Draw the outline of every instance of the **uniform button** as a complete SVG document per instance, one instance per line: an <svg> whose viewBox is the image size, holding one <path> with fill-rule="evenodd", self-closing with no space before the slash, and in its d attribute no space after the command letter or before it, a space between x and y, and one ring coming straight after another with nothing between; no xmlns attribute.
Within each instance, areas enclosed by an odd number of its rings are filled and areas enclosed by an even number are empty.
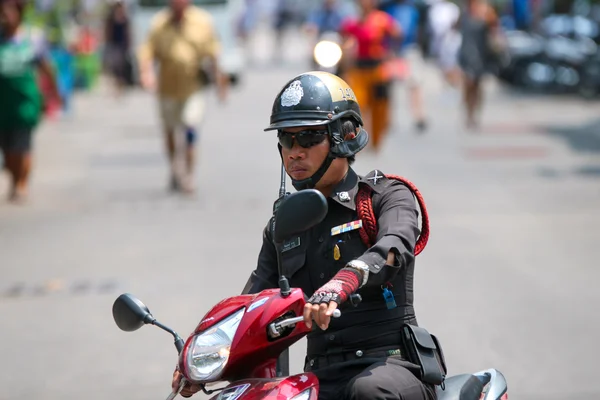
<svg viewBox="0 0 600 400"><path fill-rule="evenodd" d="M322 280L325 276L325 274L324 273L320 273L320 277Z"/></svg>
<svg viewBox="0 0 600 400"><path fill-rule="evenodd" d="M334 336L333 334L329 336L329 340L332 341L335 339L335 334Z"/></svg>
<svg viewBox="0 0 600 400"><path fill-rule="evenodd" d="M310 362L309 363L311 367L314 366L314 360L310 360Z"/></svg>
<svg viewBox="0 0 600 400"><path fill-rule="evenodd" d="M357 350L359 351L356 351L356 355L357 357L361 357L363 356L363 352L361 350Z"/></svg>
<svg viewBox="0 0 600 400"><path fill-rule="evenodd" d="M318 241L319 243L323 243L324 240L323 237L319 237Z"/></svg>

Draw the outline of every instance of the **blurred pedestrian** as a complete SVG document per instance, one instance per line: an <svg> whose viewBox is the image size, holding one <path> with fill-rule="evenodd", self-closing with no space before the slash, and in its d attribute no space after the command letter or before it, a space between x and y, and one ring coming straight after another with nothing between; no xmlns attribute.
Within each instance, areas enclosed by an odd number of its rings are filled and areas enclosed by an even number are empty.
<svg viewBox="0 0 600 400"><path fill-rule="evenodd" d="M248 41L250 36L256 27L259 17L259 13L258 4L257 0L244 0L244 6L237 20L237 29L236 33L238 37L245 43Z"/></svg>
<svg viewBox="0 0 600 400"><path fill-rule="evenodd" d="M458 23L460 15L460 8L455 4L448 0L429 0L430 4L427 22L430 42L429 45L430 56L434 59L437 65L441 70L446 82L455 87L460 85L461 72L458 63L458 53L461 43L461 35L458 29Z"/></svg>
<svg viewBox="0 0 600 400"><path fill-rule="evenodd" d="M284 47L286 32L294 23L298 18L298 0L276 0L275 8L273 18L273 27L275 31L274 39L273 58L273 62L278 63L284 61L284 53L283 51Z"/></svg>
<svg viewBox="0 0 600 400"><path fill-rule="evenodd" d="M191 193L195 191L193 175L195 167L195 145L205 109L205 92L207 76L212 76L217 86L219 98L223 101L226 96L227 82L218 65L219 43L211 14L190 4L188 0L170 0L170 5L155 16L147 39L139 53L140 78L144 88L153 89L156 81L153 66L155 61L159 64L158 87L159 106L164 130L171 171L170 184L171 189ZM177 137L185 140L185 171L181 172L178 167ZM211 66L209 74L203 67L206 58Z"/></svg>
<svg viewBox="0 0 600 400"><path fill-rule="evenodd" d="M325 32L338 32L345 17L345 13L343 12L338 0L324 0L321 6L311 11L303 27L306 33L313 39L319 39Z"/></svg>
<svg viewBox="0 0 600 400"><path fill-rule="evenodd" d="M235 25L236 23L236 35L244 51L244 58L248 66L255 64L256 60L252 43L252 39L260 22L261 15L259 0L244 0L244 6L236 18Z"/></svg>
<svg viewBox="0 0 600 400"><path fill-rule="evenodd" d="M124 88L130 83L130 71L131 65L130 61L131 27L130 20L125 5L122 0L116 0L110 7L105 23L105 57L108 69L114 80L117 93L121 93Z"/></svg>
<svg viewBox="0 0 600 400"><path fill-rule="evenodd" d="M344 46L345 52L351 52L355 48L355 53L344 57L351 60L344 78L353 89L358 102L363 107L363 116L367 129L371 134L372 141L371 145L373 150L378 150L383 138L389 128L390 113L391 81L386 64L392 57L390 38L394 41L401 41L402 31L398 24L389 14L377 9L377 0L359 0L360 14L358 18L348 18L342 24L341 33L346 39Z"/></svg>
<svg viewBox="0 0 600 400"><path fill-rule="evenodd" d="M23 24L24 13L26 4L24 0L0 0L0 149L2 150L5 166L11 177L9 200L15 202L22 202L27 198L29 177L32 164L31 150L33 133L43 116L43 97L38 82L38 73L49 85L50 93L53 98L60 99L46 44L41 33Z"/></svg>
<svg viewBox="0 0 600 400"><path fill-rule="evenodd" d="M460 67L463 73L463 98L466 110L466 125L469 130L478 126L477 115L482 105L482 79L491 69L496 62L495 50L492 45L494 37L500 28L497 15L492 7L483 0L467 0L467 7L462 13L459 23L462 39L458 57Z"/></svg>
<svg viewBox="0 0 600 400"><path fill-rule="evenodd" d="M345 13L337 0L324 0L320 7L314 9L308 16L304 24L303 29L309 38L311 48L314 49L317 44L322 40L330 40L337 41L342 22L344 21L346 13ZM317 70L321 68L313 53L311 53L311 61L312 69ZM341 59L335 69L334 73L339 76L343 74L343 69L342 64L345 62Z"/></svg>
<svg viewBox="0 0 600 400"><path fill-rule="evenodd" d="M413 0L388 0L380 5L381 9L391 15L399 25L402 32L402 37L401 41L394 41L398 44L391 49L397 59L389 65L396 70L400 70L405 71L398 77L405 81L408 87L410 110L415 122L415 127L419 132L423 132L426 128L426 121L423 104L423 88L425 63L417 44L418 27L419 19L419 12ZM399 68L394 68L394 66L402 66ZM391 70L390 73L395 74Z"/></svg>

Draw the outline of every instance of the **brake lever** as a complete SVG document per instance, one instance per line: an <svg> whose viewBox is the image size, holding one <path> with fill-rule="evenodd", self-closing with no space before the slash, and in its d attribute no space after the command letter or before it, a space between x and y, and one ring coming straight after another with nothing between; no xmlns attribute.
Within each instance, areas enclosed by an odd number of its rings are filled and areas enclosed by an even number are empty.
<svg viewBox="0 0 600 400"><path fill-rule="evenodd" d="M280 323L277 324L277 326L282 328L287 326L294 325L303 321L304 317L302 316L298 316L300 317L296 317L285 320ZM332 317L335 318L339 318L341 315L341 311L338 309L334 309Z"/></svg>
<svg viewBox="0 0 600 400"><path fill-rule="evenodd" d="M180 393L187 382L185 378L183 377L182 376L180 384L178 388L175 392L171 392L167 398L164 400L172 400Z"/></svg>

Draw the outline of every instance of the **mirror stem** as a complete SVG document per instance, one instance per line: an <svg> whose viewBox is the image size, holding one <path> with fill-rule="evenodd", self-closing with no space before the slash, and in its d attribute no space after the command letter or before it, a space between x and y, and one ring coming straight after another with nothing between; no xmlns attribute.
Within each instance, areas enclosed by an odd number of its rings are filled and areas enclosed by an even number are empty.
<svg viewBox="0 0 600 400"><path fill-rule="evenodd" d="M291 289L287 277L283 276L281 255L282 251L280 244L276 244L277 256L278 271L279 277L279 282L278 280L280 291L282 297L288 297L291 293Z"/></svg>
<svg viewBox="0 0 600 400"><path fill-rule="evenodd" d="M280 291L283 298L284 297L288 297L291 293L291 288L289 282L286 277L282 275L279 280Z"/></svg>
<svg viewBox="0 0 600 400"><path fill-rule="evenodd" d="M154 320L150 323L169 333L173 336L175 340L174 344L179 354L182 352L184 345L184 340L173 330L155 320Z"/></svg>
<svg viewBox="0 0 600 400"><path fill-rule="evenodd" d="M174 344L177 350L178 354L181 354L182 350L183 352L184 344L184 340L175 333L175 340Z"/></svg>

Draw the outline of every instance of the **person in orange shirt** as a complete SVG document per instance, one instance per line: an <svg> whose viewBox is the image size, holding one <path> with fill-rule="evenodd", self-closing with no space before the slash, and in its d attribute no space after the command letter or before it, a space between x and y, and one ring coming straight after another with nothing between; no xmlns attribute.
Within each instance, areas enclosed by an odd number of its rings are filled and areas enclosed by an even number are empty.
<svg viewBox="0 0 600 400"><path fill-rule="evenodd" d="M402 34L401 28L390 15L377 9L377 0L359 0L361 13L358 19L351 18L344 21L340 32L347 40L344 46L346 54L346 60L350 59L348 69L344 78L353 89L358 102L363 108L363 115L367 129L371 134L371 141L373 149L378 150L382 139L389 125L389 119L391 79L386 72L386 62L393 56L390 47L390 41L400 41ZM348 51L353 48L352 55L348 58Z"/></svg>

